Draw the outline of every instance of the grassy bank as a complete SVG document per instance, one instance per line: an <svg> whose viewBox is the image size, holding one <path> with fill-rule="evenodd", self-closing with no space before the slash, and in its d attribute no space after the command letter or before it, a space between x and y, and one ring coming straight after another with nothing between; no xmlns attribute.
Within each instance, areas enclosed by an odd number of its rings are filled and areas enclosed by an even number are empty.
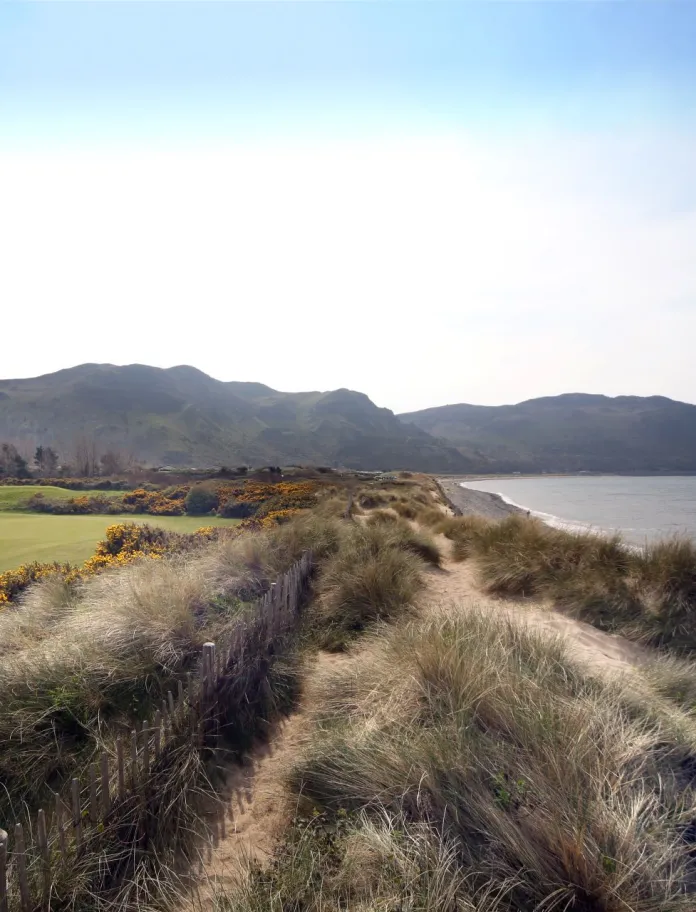
<svg viewBox="0 0 696 912"><path fill-rule="evenodd" d="M529 632L523 626L470 611L409 622L379 636L361 656L319 688L313 737L290 779L299 810L269 867L250 866L236 890L220 898L220 908L230 912L297 909L330 912L347 908L522 912L572 909L581 912L674 912L693 908L691 853L696 804L692 783L694 752L693 722L684 714L681 726L655 702L638 702L619 688L587 677L569 660L561 643Z"/></svg>

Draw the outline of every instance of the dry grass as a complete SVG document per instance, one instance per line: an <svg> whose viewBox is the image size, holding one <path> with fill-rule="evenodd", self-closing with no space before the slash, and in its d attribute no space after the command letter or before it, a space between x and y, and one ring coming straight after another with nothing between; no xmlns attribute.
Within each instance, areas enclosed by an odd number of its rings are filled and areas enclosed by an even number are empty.
<svg viewBox="0 0 696 912"><path fill-rule="evenodd" d="M488 591L507 596L535 596L549 598L573 615L603 629L682 653L696 650L696 543L675 538L652 545L642 552L626 547L620 537L595 534L573 534L551 528L534 519L513 515L500 522L491 522L475 516L445 518L434 528L453 541L453 556L456 561L474 557L482 582Z"/></svg>
<svg viewBox="0 0 696 912"><path fill-rule="evenodd" d="M405 519L414 520L418 515L418 509L413 503L400 500L392 504L392 509L401 517Z"/></svg>
<svg viewBox="0 0 696 912"><path fill-rule="evenodd" d="M339 550L326 563L319 577L318 586L319 599L316 609L317 640L326 649L344 649L353 637L375 623L391 621L412 610L416 596L423 586L422 570L424 562L438 567L441 557L437 546L428 534L413 529L404 521L350 526Z"/></svg>
<svg viewBox="0 0 696 912"><path fill-rule="evenodd" d="M317 732L293 778L295 790L303 797L309 821L318 812L326 821L318 835L308 834L300 855L315 866L311 882L292 876L303 831L295 827L270 875L275 893L272 908L340 909L351 896L356 908L401 909L415 881L433 886L425 909L581 910L585 912L685 912L694 906L690 851L696 806L690 772L696 760L670 720L626 700L620 688L588 678L570 663L561 644L528 631L522 626L471 611L397 627L327 686L316 720ZM256 901L270 881L252 877L250 891ZM334 834L330 856L320 850L326 828ZM245 900L232 908L254 908Z"/></svg>
<svg viewBox="0 0 696 912"><path fill-rule="evenodd" d="M399 516L394 512L384 509L373 510L367 517L365 521L367 526L374 526L396 524L399 520Z"/></svg>

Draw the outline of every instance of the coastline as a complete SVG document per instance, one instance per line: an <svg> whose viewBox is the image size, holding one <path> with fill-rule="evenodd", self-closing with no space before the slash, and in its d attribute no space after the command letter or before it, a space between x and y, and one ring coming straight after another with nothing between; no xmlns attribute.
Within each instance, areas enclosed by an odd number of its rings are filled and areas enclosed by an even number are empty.
<svg viewBox="0 0 696 912"><path fill-rule="evenodd" d="M526 511L505 501L497 494L461 487L461 480L444 477L438 477L437 481L444 495L455 513L462 515L478 515L490 519L501 519L513 514L525 514Z"/></svg>

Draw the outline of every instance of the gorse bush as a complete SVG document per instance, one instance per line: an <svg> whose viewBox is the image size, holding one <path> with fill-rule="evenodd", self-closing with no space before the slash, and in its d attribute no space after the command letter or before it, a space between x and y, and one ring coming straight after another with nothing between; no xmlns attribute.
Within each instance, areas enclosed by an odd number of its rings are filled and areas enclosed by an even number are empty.
<svg viewBox="0 0 696 912"><path fill-rule="evenodd" d="M39 492L32 497L25 503L21 505L23 509L35 512L63 515L77 515L100 514L113 515L124 512L124 507L120 499L103 495L91 496L82 496L65 500L51 500Z"/></svg>

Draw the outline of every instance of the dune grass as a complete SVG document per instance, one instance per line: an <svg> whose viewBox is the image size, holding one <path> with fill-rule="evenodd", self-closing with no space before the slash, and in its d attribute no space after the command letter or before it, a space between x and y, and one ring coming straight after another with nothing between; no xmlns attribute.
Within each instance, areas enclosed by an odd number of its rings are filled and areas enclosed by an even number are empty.
<svg viewBox="0 0 696 912"><path fill-rule="evenodd" d="M528 912L533 910L595 912L674 912L693 909L692 822L696 816L696 797L692 788L693 739L682 738L670 719L629 700L621 687L589 678L570 662L560 642L532 633L520 624L479 614L475 609L411 622L381 634L359 658L320 686L312 738L290 779L300 809L271 864L263 870L251 865L236 891L220 898L220 908L236 912L296 909L331 912L346 908Z"/></svg>
<svg viewBox="0 0 696 912"><path fill-rule="evenodd" d="M315 607L318 643L325 648L334 650L345 649L354 637L376 623L393 621L412 610L417 596L424 584L422 573L425 564L440 565L440 553L435 542L426 534L412 529L400 520L393 523L353 525L347 530L341 548L326 562L318 581L318 601Z"/></svg>
<svg viewBox="0 0 696 912"><path fill-rule="evenodd" d="M679 539L667 540L650 545L643 551L627 547L620 537L588 533L575 534L551 528L535 519L513 515L497 523L473 516L445 518L433 528L453 541L452 552L455 560L475 559L481 581L489 592L505 596L548 598L573 615L600 628L679 653L696 651L696 542Z"/></svg>

